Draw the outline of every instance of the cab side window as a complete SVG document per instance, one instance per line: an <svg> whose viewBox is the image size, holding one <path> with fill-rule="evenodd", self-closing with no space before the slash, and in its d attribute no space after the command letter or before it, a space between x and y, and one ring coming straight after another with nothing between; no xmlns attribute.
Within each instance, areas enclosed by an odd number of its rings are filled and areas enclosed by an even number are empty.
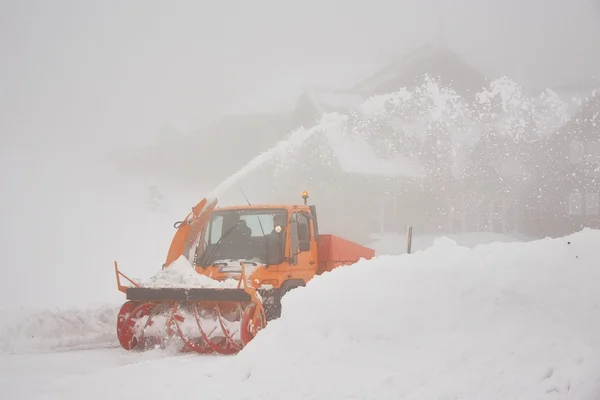
<svg viewBox="0 0 600 400"><path fill-rule="evenodd" d="M297 214L297 218L298 226L297 224L298 234L298 240L301 242L306 241L310 241L309 221L307 217L299 213Z"/></svg>
<svg viewBox="0 0 600 400"><path fill-rule="evenodd" d="M310 227L309 222L309 218L301 213L296 213L296 235L298 243L298 253L310 251L311 247Z"/></svg>

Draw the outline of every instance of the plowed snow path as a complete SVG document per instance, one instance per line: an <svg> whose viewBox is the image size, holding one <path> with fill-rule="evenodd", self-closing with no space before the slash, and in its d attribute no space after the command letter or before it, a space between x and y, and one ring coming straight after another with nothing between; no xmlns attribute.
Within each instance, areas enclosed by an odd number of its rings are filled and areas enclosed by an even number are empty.
<svg viewBox="0 0 600 400"><path fill-rule="evenodd" d="M195 363L200 364L215 357L199 357L195 355L181 355L175 356L159 351L152 351L145 353L133 353L127 352L120 348L101 348L55 352L5 355L0 355L0 393L3 393L2 398L11 399L42 399L51 394L57 398L75 382L79 382L89 376L95 376L113 372L119 374L120 369L132 364L143 363L153 360L169 358L182 359L193 357ZM127 390L140 385L140 381L136 378L130 381ZM105 384L110 385L111 381Z"/></svg>
<svg viewBox="0 0 600 400"><path fill-rule="evenodd" d="M59 378L70 375L83 375L109 368L114 368L139 361L140 356L123 352L122 349L110 348L44 353L0 355L0 382L1 392L6 394L2 398L25 399L34 399L48 391Z"/></svg>

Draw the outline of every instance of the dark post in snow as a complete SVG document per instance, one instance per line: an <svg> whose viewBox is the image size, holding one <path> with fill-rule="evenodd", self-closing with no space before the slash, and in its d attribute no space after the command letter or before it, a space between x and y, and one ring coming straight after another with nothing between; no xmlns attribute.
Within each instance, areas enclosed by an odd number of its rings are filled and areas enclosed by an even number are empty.
<svg viewBox="0 0 600 400"><path fill-rule="evenodd" d="M412 226L408 225L407 228L407 254L411 254L412 240Z"/></svg>

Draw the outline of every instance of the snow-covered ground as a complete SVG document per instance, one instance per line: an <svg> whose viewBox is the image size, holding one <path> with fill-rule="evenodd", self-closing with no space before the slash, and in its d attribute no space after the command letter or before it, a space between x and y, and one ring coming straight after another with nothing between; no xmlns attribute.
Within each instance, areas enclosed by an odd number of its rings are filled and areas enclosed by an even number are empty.
<svg viewBox="0 0 600 400"><path fill-rule="evenodd" d="M510 243L497 242L469 248L459 246L450 239L438 240L433 246L410 255L382 256L331 272L316 278L306 287L290 292L284 300L282 318L272 322L238 356L228 357L166 354L158 351L140 354L123 352L119 349L97 349L34 354L6 355L1 358L3 392L30 399L104 399L108 398L151 399L197 395L209 399L280 399L399 399L596 399L600 393L600 324L596 322L600 295L597 289L600 231L586 230L564 238ZM98 335L98 343L106 343L105 337Z"/></svg>

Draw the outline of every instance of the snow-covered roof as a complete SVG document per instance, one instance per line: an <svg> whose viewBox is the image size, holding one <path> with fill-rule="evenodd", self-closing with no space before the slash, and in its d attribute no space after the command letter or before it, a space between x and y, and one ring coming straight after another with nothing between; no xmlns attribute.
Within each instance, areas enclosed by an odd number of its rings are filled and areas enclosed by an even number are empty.
<svg viewBox="0 0 600 400"><path fill-rule="evenodd" d="M442 61L453 62L458 62L463 66L465 71L467 71L475 78L483 82L486 77L479 71L467 63L457 54L445 47L438 45L425 45L409 53L392 62L386 67L378 71L352 87L351 90L362 93L371 91L400 76L414 72L425 73L427 65L432 64L439 65Z"/></svg>
<svg viewBox="0 0 600 400"><path fill-rule="evenodd" d="M363 95L398 77L408 74L427 72L427 65L439 63L441 59L450 62L458 62L464 66L464 70L475 77L475 80L484 80L485 76L462 60L458 55L445 47L434 45L425 45L393 62L387 66L369 70L369 74L365 74L361 80L356 80L349 89L341 90L334 90L311 87L304 90L304 96L309 99L320 113L324 113L357 108L367 99ZM392 88L389 90L395 90L400 88Z"/></svg>
<svg viewBox="0 0 600 400"><path fill-rule="evenodd" d="M371 175L391 177L404 177L419 178L426 177L427 173L422 165L418 160L405 157L397 156L390 159L379 157L376 153L372 145L364 138L343 136L341 132L333 130L328 130L325 134L326 138L331 149L341 168L344 172L365 175Z"/></svg>

